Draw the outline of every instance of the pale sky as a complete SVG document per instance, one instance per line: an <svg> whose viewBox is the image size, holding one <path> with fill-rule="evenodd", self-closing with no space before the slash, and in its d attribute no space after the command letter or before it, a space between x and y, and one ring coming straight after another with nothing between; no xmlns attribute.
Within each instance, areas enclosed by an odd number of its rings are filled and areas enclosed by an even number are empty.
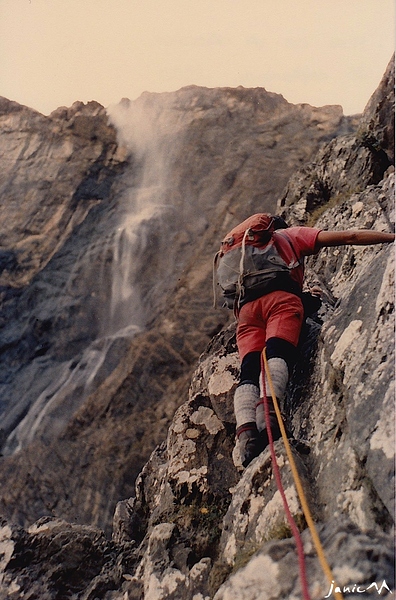
<svg viewBox="0 0 396 600"><path fill-rule="evenodd" d="M107 107L125 97L135 99L144 91L156 92L173 91L192 84L209 87L264 87L268 91L282 94L290 102L314 105L341 104L346 115L361 112L379 83L394 50L394 0L0 0L0 95L48 114L58 106L69 106L75 101L95 100Z"/></svg>

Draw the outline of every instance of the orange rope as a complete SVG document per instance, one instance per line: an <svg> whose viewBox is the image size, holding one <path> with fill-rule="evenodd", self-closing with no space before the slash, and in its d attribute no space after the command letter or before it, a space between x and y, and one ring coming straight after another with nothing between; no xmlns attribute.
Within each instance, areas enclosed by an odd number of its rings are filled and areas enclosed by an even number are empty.
<svg viewBox="0 0 396 600"><path fill-rule="evenodd" d="M305 495L303 488L294 459L287 436L274 389L266 355L265 348L262 353L265 369L275 410L284 444L291 469L294 481L304 515L311 534L312 539L323 571L331 586L333 583L333 594L336 600L344 600L342 593L334 590L341 588L334 586L334 577L328 563L314 523Z"/></svg>
<svg viewBox="0 0 396 600"><path fill-rule="evenodd" d="M287 519L289 523L293 536L295 540L298 557L302 593L304 600L311 600L306 573L304 550L303 544L299 530L291 513L282 482L279 466L277 462L274 446L274 442L270 424L270 414L268 400L264 393L264 412L270 450L274 476L283 504Z"/></svg>

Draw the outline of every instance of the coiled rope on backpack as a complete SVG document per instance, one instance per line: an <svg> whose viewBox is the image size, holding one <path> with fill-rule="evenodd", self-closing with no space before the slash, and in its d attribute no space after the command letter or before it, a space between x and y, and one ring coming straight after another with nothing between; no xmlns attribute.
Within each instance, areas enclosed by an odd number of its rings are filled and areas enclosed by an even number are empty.
<svg viewBox="0 0 396 600"><path fill-rule="evenodd" d="M239 270L237 282L237 287L235 303L235 306L238 310L240 306L240 300L242 295L243 289L243 283L245 266L246 248L246 241L247 237L254 234L250 228L245 230L242 240L241 247L241 255L239 263ZM223 256L223 250L219 250L215 255L213 261L212 283L213 287L213 307L216 308L217 302L217 293L216 274L216 270L218 263L219 259ZM226 242L223 241L222 244Z"/></svg>
<svg viewBox="0 0 396 600"><path fill-rule="evenodd" d="M239 266L239 276L237 286L237 291L236 302L235 306L238 312L240 308L240 304L243 292L243 283L245 267L246 245L246 240L248 236L252 235L251 229L246 229L242 239L241 248L241 256Z"/></svg>
<svg viewBox="0 0 396 600"><path fill-rule="evenodd" d="M265 347L262 353L262 361L264 366L263 373L263 381L266 373L275 411L295 485L300 501L304 516L311 534L312 540L320 563L323 571L330 584L334 584L334 576L328 563L309 508L287 436L278 402L276 397L266 354ZM300 576L304 598L308 600L310 599L306 577L305 564L301 537L290 511L281 481L279 468L276 459L273 439L270 427L270 419L268 403L266 399L267 396L264 392L264 397L265 416L266 424L274 471L275 478L283 501L286 514L295 539L299 558ZM343 600L342 592L336 591L339 587L333 585L333 594L336 600ZM264 382L264 391L265 392L265 380Z"/></svg>
<svg viewBox="0 0 396 600"><path fill-rule="evenodd" d="M217 265L221 254L221 250L219 250L215 255L213 261L212 274L212 278L213 300L213 308L217 308L217 290L216 273Z"/></svg>

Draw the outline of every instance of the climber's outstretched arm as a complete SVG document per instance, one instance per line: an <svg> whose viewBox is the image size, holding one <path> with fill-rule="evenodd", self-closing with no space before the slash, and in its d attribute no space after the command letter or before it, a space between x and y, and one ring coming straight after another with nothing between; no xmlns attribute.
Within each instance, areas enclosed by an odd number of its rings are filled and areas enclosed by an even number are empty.
<svg viewBox="0 0 396 600"><path fill-rule="evenodd" d="M349 231L322 231L317 235L316 248L319 249L324 247L342 245L367 245L393 242L396 234L369 230L351 230Z"/></svg>

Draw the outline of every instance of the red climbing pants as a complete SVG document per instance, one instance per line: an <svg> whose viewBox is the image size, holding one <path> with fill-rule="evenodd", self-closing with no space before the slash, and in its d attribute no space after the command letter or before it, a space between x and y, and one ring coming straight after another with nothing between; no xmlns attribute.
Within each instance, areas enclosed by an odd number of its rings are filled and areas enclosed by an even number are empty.
<svg viewBox="0 0 396 600"><path fill-rule="evenodd" d="M255 351L262 351L269 339L275 337L285 340L293 345L297 346L303 321L304 312L301 299L294 294L282 291L275 291L243 305L239 313L237 331L237 344L241 362L246 354Z"/></svg>

